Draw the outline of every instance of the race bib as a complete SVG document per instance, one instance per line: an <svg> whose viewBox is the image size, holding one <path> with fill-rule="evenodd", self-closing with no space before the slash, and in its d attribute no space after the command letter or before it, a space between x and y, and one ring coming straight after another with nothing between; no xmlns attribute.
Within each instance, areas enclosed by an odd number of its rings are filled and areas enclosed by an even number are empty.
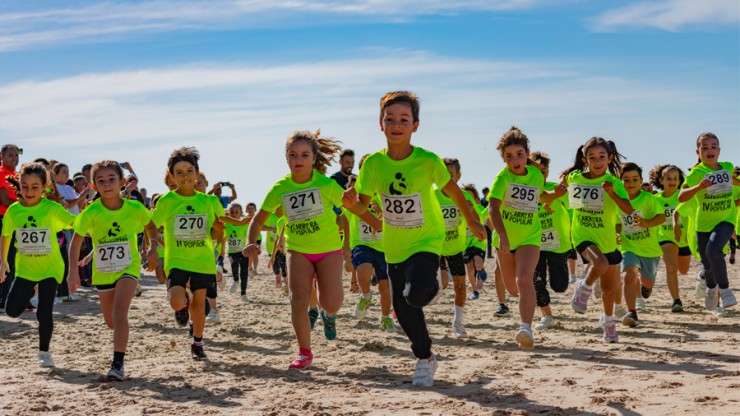
<svg viewBox="0 0 740 416"><path fill-rule="evenodd" d="M22 228L16 230L17 246L19 252L24 255L47 255L52 253L51 236L50 228Z"/></svg>
<svg viewBox="0 0 740 416"><path fill-rule="evenodd" d="M538 207L539 187L512 183L509 183L504 198L504 206L510 209L518 211L534 213L537 212Z"/></svg>
<svg viewBox="0 0 740 416"><path fill-rule="evenodd" d="M240 251L246 247L243 239L235 238L228 238L227 243L229 252L235 252Z"/></svg>
<svg viewBox="0 0 740 416"><path fill-rule="evenodd" d="M710 187L706 188L707 194L712 195L728 192L732 192L732 177L729 171L725 170L709 173L704 175L704 179L709 181L713 184Z"/></svg>
<svg viewBox="0 0 740 416"><path fill-rule="evenodd" d="M645 230L645 228L638 226L634 225L635 216L639 216L644 219L643 213L639 210L634 210L632 214L629 215L625 214L621 216L622 222L622 234L626 235L630 235L635 234L641 232Z"/></svg>
<svg viewBox="0 0 740 416"><path fill-rule="evenodd" d="M571 183L568 188L569 202L571 208L576 209L582 209L595 211L599 211L603 210L603 204L604 192L601 185L588 185Z"/></svg>
<svg viewBox="0 0 740 416"><path fill-rule="evenodd" d="M111 273L123 271L131 265L132 261L129 242L118 242L116 243L101 244L95 247L94 263L97 270L103 273Z"/></svg>
<svg viewBox="0 0 740 416"><path fill-rule="evenodd" d="M206 214L181 214L183 215L175 215L174 232L173 232L175 239L183 241L202 240L206 239L208 232L208 219Z"/></svg>
<svg viewBox="0 0 740 416"><path fill-rule="evenodd" d="M359 240L366 243L369 242L376 242L382 240L382 235L380 232L374 233L371 226L365 222L359 221L358 226Z"/></svg>
<svg viewBox="0 0 740 416"><path fill-rule="evenodd" d="M423 226L424 220L421 202L421 197L419 193L397 196L383 194L383 218L387 224L397 228L414 228Z"/></svg>
<svg viewBox="0 0 740 416"><path fill-rule="evenodd" d="M442 208L443 217L445 222L445 228L449 230L451 229L455 229L460 226L462 219L462 214L460 210L454 205L450 205L444 206Z"/></svg>
<svg viewBox="0 0 740 416"><path fill-rule="evenodd" d="M288 222L294 222L309 219L323 214L324 212L321 195L318 188L311 188L283 195L283 205L285 209L285 214L288 218Z"/></svg>
<svg viewBox="0 0 740 416"><path fill-rule="evenodd" d="M540 251L553 251L559 249L561 245L560 242L558 233L556 229L548 229L542 231L541 236L541 244Z"/></svg>
<svg viewBox="0 0 740 416"><path fill-rule="evenodd" d="M665 205L664 210L665 220L663 224L666 227L672 228L673 224L673 217L676 207L666 206Z"/></svg>

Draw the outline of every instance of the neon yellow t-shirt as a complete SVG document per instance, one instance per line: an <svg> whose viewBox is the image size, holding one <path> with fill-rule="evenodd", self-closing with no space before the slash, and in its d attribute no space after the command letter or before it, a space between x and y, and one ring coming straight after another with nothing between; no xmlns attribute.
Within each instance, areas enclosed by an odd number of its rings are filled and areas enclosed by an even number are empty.
<svg viewBox="0 0 740 416"><path fill-rule="evenodd" d="M736 204L735 206L736 210L735 227L736 235L740 235L740 206L739 208ZM740 198L740 186L733 186L733 200L736 201Z"/></svg>
<svg viewBox="0 0 740 416"><path fill-rule="evenodd" d="M481 249L485 252L487 248L487 241L488 240L484 239L480 241L475 237L470 229L466 227L466 239L465 246L466 248L473 247ZM478 216L481 223L485 224L489 216L488 208L484 206L479 204L473 203L473 208L475 212Z"/></svg>
<svg viewBox="0 0 740 416"><path fill-rule="evenodd" d="M349 222L350 242L350 248L353 249L359 245L365 246L383 253L383 235L382 231L374 232L370 226L357 216L348 211L347 216ZM377 217L379 213L374 211L370 206L368 210ZM378 204L379 207L381 204L378 198L373 198Z"/></svg>
<svg viewBox="0 0 740 416"><path fill-rule="evenodd" d="M569 251L572 247L570 232L571 224L571 215L568 211L568 193L556 199L549 204L550 212L546 209L544 204L539 204L538 212L541 228L541 251L545 251L555 253L563 253ZM552 182L546 182L545 187L545 191L553 191L558 185L558 183Z"/></svg>
<svg viewBox="0 0 740 416"><path fill-rule="evenodd" d="M135 200L124 199L122 208L114 211L107 209L98 199L84 209L75 220L73 229L79 236L91 235L93 246L93 267L92 284L97 285L105 285L114 284L120 276L127 275L140 278L141 258L139 254L137 233L142 232L151 219L151 214L142 203Z"/></svg>
<svg viewBox="0 0 740 416"><path fill-rule="evenodd" d="M522 245L541 245L541 227L537 214L539 197L545 184L544 177L539 169L526 165L527 174L523 175L515 175L507 166L496 176L487 199L496 199L501 201L500 208L500 214L508 236L510 249L513 250ZM495 233L492 240L497 248L499 245L499 235Z"/></svg>
<svg viewBox="0 0 740 416"><path fill-rule="evenodd" d="M336 182L317 171L313 171L312 177L308 182L301 184L295 183L289 175L278 181L268 193L263 202L261 209L270 212L274 212L281 206L283 214L287 219L285 230L285 237L286 249L308 254L316 254L340 250L342 246L337 223L337 215L332 208L342 206L341 198L344 191Z"/></svg>
<svg viewBox="0 0 740 416"><path fill-rule="evenodd" d="M241 225L234 225L226 223L225 226L225 236L227 247L227 253L231 254L241 252L246 247L247 235L249 224Z"/></svg>
<svg viewBox="0 0 740 416"><path fill-rule="evenodd" d="M669 241L674 243L679 247L687 247L685 222L685 218L683 215L679 215L678 225L682 232L679 242L675 240L673 222L673 215L679 203L678 199L679 191L678 189L672 196L668 197L664 195L664 192L660 192L654 195L662 207L665 217L665 222L658 227L658 238L659 242Z"/></svg>
<svg viewBox="0 0 740 416"><path fill-rule="evenodd" d="M441 208L445 225L445 238L442 247L441 254L445 256L451 256L462 252L466 246L466 235L465 230L467 225L461 210L455 204L453 200L448 197L439 188L434 191ZM462 192L468 204L475 204L475 200L466 192Z"/></svg>
<svg viewBox="0 0 740 416"><path fill-rule="evenodd" d="M608 173L601 177L593 179L586 179L581 171L576 171L568 174L567 181L569 188L569 203L574 209L574 217L571 230L573 246L577 247L580 243L588 241L596 244L603 254L617 251L616 230L617 215L620 211L615 201L607 195L602 188L603 183L607 181L611 182L616 195L626 199L627 195L621 180ZM572 200L584 197L586 195L588 206L578 208L573 206ZM571 188L571 184L577 187ZM575 194L572 189L576 189Z"/></svg>
<svg viewBox="0 0 740 416"><path fill-rule="evenodd" d="M57 232L70 228L75 219L74 215L58 204L43 197L35 207L25 207L19 202L13 203L6 212L3 218L2 235L7 237L16 232L16 243L17 252L15 262L16 275L30 281L37 282L51 277L61 284L65 271L65 266L56 236Z"/></svg>
<svg viewBox="0 0 740 416"><path fill-rule="evenodd" d="M719 162L720 169L716 171L701 163L691 169L682 188L694 187L707 177L716 184L709 188L701 190L694 195L698 202L695 222L696 232L710 232L721 222L735 223L736 210L732 190L732 174L734 167L731 162Z"/></svg>
<svg viewBox="0 0 740 416"><path fill-rule="evenodd" d="M658 200L650 192L642 191L633 199L629 199L634 210L631 215L622 213L619 217L622 225L621 240L621 252L629 252L642 257L658 257L662 256L662 251L659 244L658 235L658 230L654 227L647 228L634 226L633 223L635 215L639 215L644 219L650 219L658 215L663 215L663 210Z"/></svg>
<svg viewBox="0 0 740 416"><path fill-rule="evenodd" d="M445 234L445 228L440 205L434 195L434 185L442 189L450 180L450 175L441 159L434 153L419 147L414 147L412 153L404 160L394 160L387 156L387 148L371 155L365 160L359 174L356 188L358 193L370 196L378 194L381 199L383 214L383 249L388 263L394 264L402 263L415 253L426 252L440 255Z"/></svg>
<svg viewBox="0 0 740 416"><path fill-rule="evenodd" d="M272 254L277 237L280 227L277 227L278 220L278 216L273 212L268 217L265 222L263 226L271 227L275 227L278 229L275 231L267 231L266 236L266 249L268 254Z"/></svg>
<svg viewBox="0 0 740 416"><path fill-rule="evenodd" d="M692 198L684 202L679 203L676 209L682 217L686 219L684 224L685 226L682 235L685 234L688 246L695 258L700 259L698 252L698 242L696 236L695 223L696 213L698 202L697 198Z"/></svg>
<svg viewBox="0 0 740 416"><path fill-rule="evenodd" d="M210 231L216 218L225 216L224 210L218 199L198 192L189 197L181 196L174 191L170 191L160 198L152 215L152 221L158 226L164 226L165 255L165 271L169 274L170 270L175 268L191 272L213 275L216 271L214 257L214 246L210 235Z"/></svg>

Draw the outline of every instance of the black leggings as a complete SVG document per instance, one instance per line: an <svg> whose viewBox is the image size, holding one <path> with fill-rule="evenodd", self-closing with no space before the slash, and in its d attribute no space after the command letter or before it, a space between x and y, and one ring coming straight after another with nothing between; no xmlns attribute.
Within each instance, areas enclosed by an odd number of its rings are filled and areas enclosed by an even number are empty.
<svg viewBox="0 0 740 416"><path fill-rule="evenodd" d="M275 254L273 264L273 271L275 275L282 275L283 278L287 277L286 258L285 254L278 250Z"/></svg>
<svg viewBox="0 0 740 416"><path fill-rule="evenodd" d="M38 284L39 291L38 298L37 319L39 323L39 351L48 351L53 331L53 320L52 316L54 303L58 284L54 278L47 278L37 283L26 279L22 277L16 276L8 294L6 305L6 311L7 315L14 318L20 316L25 310L31 298L34 294L34 288Z"/></svg>
<svg viewBox="0 0 740 416"><path fill-rule="evenodd" d="M534 273L534 282L537 306L542 307L550 305L550 297L547 288L547 275L549 270L549 276L550 286L556 293L562 293L567 289L569 282L569 275L567 265L569 252L561 253L555 253L542 251Z"/></svg>
<svg viewBox="0 0 740 416"><path fill-rule="evenodd" d="M230 253L228 254L230 261L234 282L240 281L241 285L241 293L243 296L246 292L248 281L248 266L249 262L247 257L245 257L240 251L235 253Z"/></svg>

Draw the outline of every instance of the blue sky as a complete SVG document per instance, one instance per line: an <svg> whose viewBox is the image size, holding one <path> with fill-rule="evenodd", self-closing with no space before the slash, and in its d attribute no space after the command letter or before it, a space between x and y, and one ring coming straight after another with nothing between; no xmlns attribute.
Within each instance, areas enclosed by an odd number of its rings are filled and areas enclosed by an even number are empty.
<svg viewBox="0 0 740 416"><path fill-rule="evenodd" d="M212 182L226 180L236 183L240 202L259 201L274 182L288 172L283 157L285 139L293 130L321 130L361 154L378 150L385 144L378 126L378 98L387 91L410 88L422 98L421 126L413 141L444 156L460 158L464 181L487 187L503 165L495 149L498 139L514 123L529 135L533 148L551 154L553 174L568 166L579 144L596 135L614 140L623 154L647 170L656 164L671 162L686 168L695 162L694 139L703 131L714 131L721 139L723 159L740 163L740 3L735 0L565 1L532 0L448 1L361 0L351 1L220 1L12 1L0 3L0 138L25 148L23 162L42 156L67 162L73 171L85 163L108 158L132 163L149 192L163 190L162 178L168 153L184 144L200 148L203 168Z"/></svg>

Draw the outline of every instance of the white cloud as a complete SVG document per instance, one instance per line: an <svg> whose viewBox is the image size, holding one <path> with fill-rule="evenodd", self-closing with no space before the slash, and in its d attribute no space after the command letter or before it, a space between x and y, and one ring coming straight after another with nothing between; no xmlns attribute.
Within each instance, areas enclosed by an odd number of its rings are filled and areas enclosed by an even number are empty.
<svg viewBox="0 0 740 416"><path fill-rule="evenodd" d="M592 19L591 28L597 31L611 31L623 28L638 28L643 27L656 28L669 31L678 31L683 29L701 27L710 30L717 26L732 24L737 25L740 21L740 2L736 0L661 0L657 1L643 1L630 4L626 6L608 11Z"/></svg>
<svg viewBox="0 0 740 416"><path fill-rule="evenodd" d="M378 128L378 98L386 91L408 87L422 97L422 123L415 143L446 155L458 156L463 164L464 180L487 186L502 165L495 149L497 140L510 125L517 124L531 137L534 147L551 153L554 173L567 165L578 144L594 134L616 139L622 151L647 167L664 160L687 166L693 159L692 139L699 131L714 130L722 137L739 136L737 96L687 85L680 80L668 86L600 75L586 63L513 62L453 59L420 53L388 51L381 58L301 63L274 66L205 64L135 71L89 74L43 81L29 81L0 85L0 136L6 142L16 142L26 149L24 160L43 156L68 162L73 170L85 163L106 158L132 162L144 185L151 190L162 190L161 178L169 151L182 145L195 145L203 152L203 167L212 181L229 180L238 184L240 200L259 200L273 182L288 171L282 155L285 137L295 130L321 128L326 135L335 136L360 154L381 148L385 142ZM723 141L723 152L738 153L737 145ZM657 152L661 149L681 149L671 154Z"/></svg>
<svg viewBox="0 0 740 416"><path fill-rule="evenodd" d="M352 21L371 18L377 20L398 22L429 14L450 14L477 11L504 11L524 9L551 2L550 0L432 0L422 1L400 0L334 0L312 1L288 0L224 0L198 1L161 0L138 2L102 2L94 3L82 2L54 8L0 13L0 52L61 43L94 43L175 30L220 30L238 28L256 28L289 23L306 26Z"/></svg>

